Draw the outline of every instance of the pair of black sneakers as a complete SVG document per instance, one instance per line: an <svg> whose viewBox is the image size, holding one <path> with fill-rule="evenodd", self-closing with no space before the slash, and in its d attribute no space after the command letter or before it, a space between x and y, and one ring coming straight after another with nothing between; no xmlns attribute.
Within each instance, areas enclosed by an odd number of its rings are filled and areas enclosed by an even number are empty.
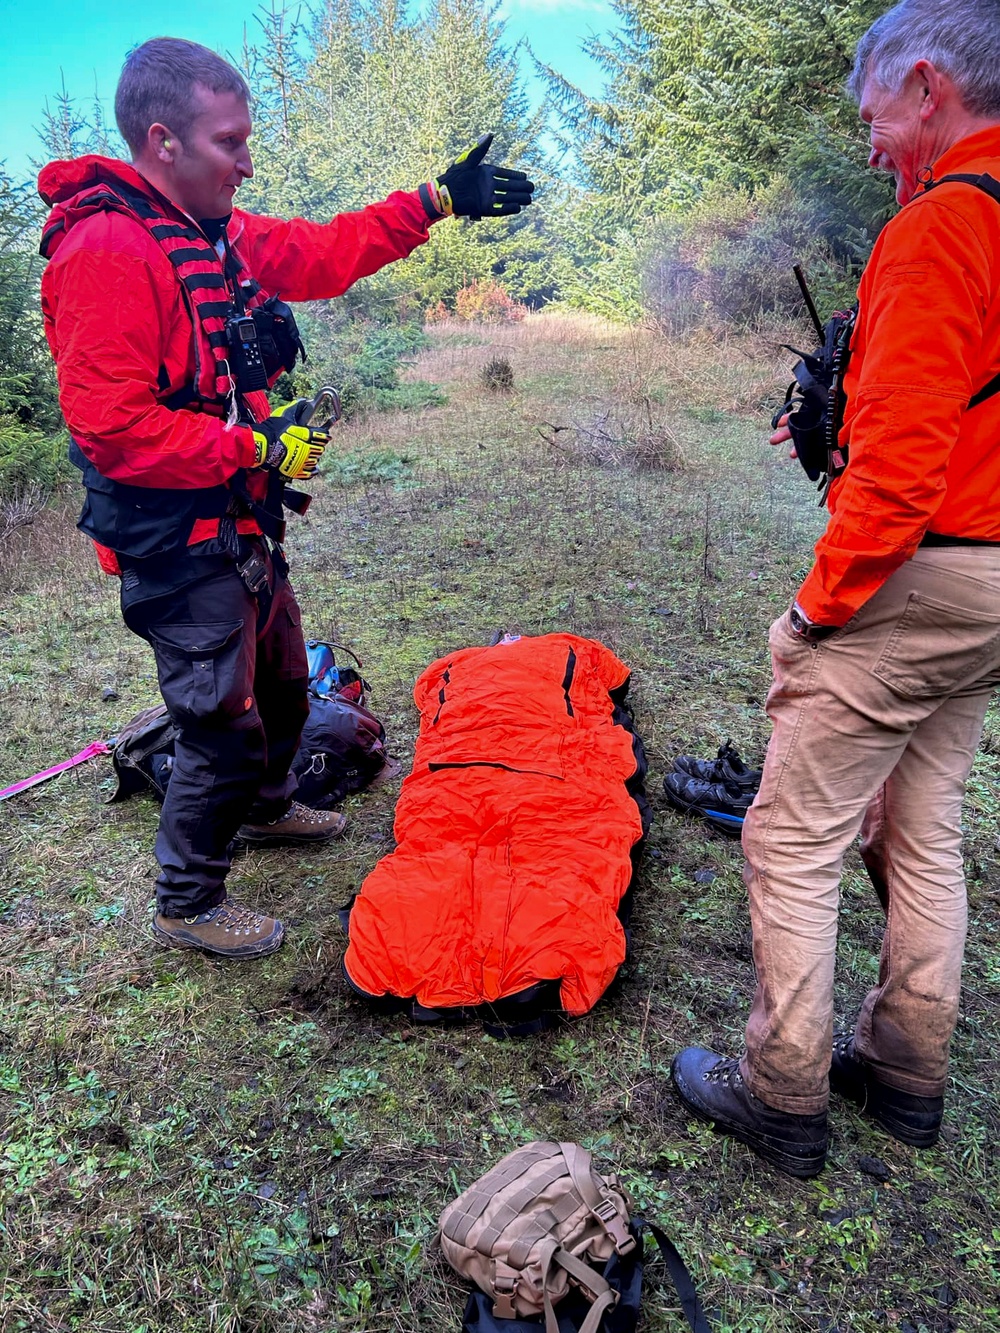
<svg viewBox="0 0 1000 1333"><path fill-rule="evenodd" d="M735 747L728 741L719 749L715 760L704 760L687 754L675 759L672 772L664 779L665 794L670 804L681 811L702 817L714 828L732 837L739 837L742 831L744 817L755 797L761 781L761 770L749 768L741 759Z"/></svg>

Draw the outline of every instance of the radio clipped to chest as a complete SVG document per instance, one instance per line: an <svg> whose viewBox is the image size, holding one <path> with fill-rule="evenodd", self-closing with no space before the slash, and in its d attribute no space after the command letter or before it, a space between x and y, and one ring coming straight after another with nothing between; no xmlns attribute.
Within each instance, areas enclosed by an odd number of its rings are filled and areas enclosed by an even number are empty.
<svg viewBox="0 0 1000 1333"><path fill-rule="evenodd" d="M839 439L846 406L844 379L851 355L851 343L859 307L837 312L824 325L820 320L800 266L796 264L793 269L811 319L821 341L820 346L811 355L786 345L801 358L793 368L794 379L786 393L785 403L773 414L772 430L785 421L798 458L809 479L819 484L821 506L825 502L831 482L847 467L847 448Z"/></svg>
<svg viewBox="0 0 1000 1333"><path fill-rule="evenodd" d="M225 331L228 347L230 368L238 392L244 394L268 389L271 382L282 370L291 372L299 355L305 363L307 357L292 310L287 303L274 296L251 310L236 311L226 320Z"/></svg>

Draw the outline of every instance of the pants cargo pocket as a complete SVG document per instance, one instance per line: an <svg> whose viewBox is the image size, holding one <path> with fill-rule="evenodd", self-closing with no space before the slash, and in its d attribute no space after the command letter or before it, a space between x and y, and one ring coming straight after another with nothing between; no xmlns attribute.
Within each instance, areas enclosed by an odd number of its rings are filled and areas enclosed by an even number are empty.
<svg viewBox="0 0 1000 1333"><path fill-rule="evenodd" d="M968 605L947 604L918 592L911 592L904 611L873 668L873 673L897 695L917 700L949 695L972 684L997 667L1000 656L1000 620L987 609L980 611Z"/></svg>
<svg viewBox="0 0 1000 1333"><path fill-rule="evenodd" d="M279 606L275 616L281 618L277 622L276 632L284 637L283 651L280 655L278 673L279 678L287 680L299 680L308 678L309 672L308 662L301 623L301 612L290 586L286 583L283 605Z"/></svg>
<svg viewBox="0 0 1000 1333"><path fill-rule="evenodd" d="M148 635L154 649L161 692L171 716L180 721L217 722L224 724L249 712L253 706L253 660L243 632L244 621L240 619L213 623L181 625L160 624L149 626Z"/></svg>

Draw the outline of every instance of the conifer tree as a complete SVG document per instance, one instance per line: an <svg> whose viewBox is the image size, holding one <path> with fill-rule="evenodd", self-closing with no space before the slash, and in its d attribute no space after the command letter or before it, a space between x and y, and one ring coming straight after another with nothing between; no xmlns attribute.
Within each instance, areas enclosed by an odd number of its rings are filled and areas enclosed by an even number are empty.
<svg viewBox="0 0 1000 1333"><path fill-rule="evenodd" d="M893 0L848 0L835 7L818 0L613 0L620 26L611 37L587 45L607 76L607 91L601 99L588 96L548 69L550 88L584 188L560 219L560 272L563 289L573 298L600 310L603 288L624 293L621 312L633 316L641 295L649 251L671 237L676 250L680 219L693 212L704 236L707 210L729 190L743 197L747 228L756 225L754 197L760 195L764 207L781 207L783 178L791 183L793 221L802 241L849 269L861 262L892 207L892 190L866 168L866 133L843 89L858 37ZM727 205L727 225L734 236L740 225ZM780 221L764 219L764 232L780 230ZM849 275L831 285L851 286Z"/></svg>
<svg viewBox="0 0 1000 1333"><path fill-rule="evenodd" d="M694 202L713 182L753 190L782 172L814 190L822 188L838 218L877 226L885 217L886 195L864 172L864 130L843 91L858 37L893 0L849 0L835 7L817 0L613 0L621 26L609 40L591 42L588 49L608 75L607 97L593 100L553 75L553 90L576 147L584 180L625 221L667 213Z"/></svg>
<svg viewBox="0 0 1000 1333"><path fill-rule="evenodd" d="M531 116L515 52L504 44L503 25L481 0L436 0L424 15L411 16L400 0L327 0L307 30L297 29L289 42L286 15L273 8L262 22L264 49L249 46L244 59L256 95L255 180L243 196L253 208L323 218L339 210L358 208L437 175L483 131L495 134L491 158L528 169L537 181L543 173L538 143L544 126L540 115ZM550 245L536 209L504 222L446 223L433 228L430 242L405 263L394 265L353 292L349 301L382 305L408 293L422 309L447 299L470 280L495 277L515 296L537 301L552 293ZM280 49L287 55L279 67L274 54Z"/></svg>

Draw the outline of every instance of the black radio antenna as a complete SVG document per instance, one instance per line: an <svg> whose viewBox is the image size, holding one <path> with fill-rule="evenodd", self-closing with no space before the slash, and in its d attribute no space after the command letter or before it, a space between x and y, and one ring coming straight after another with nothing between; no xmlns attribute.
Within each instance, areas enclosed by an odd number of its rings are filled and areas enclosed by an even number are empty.
<svg viewBox="0 0 1000 1333"><path fill-rule="evenodd" d="M822 342L825 338L825 331L808 287L801 265L796 263L793 267L793 272L797 282L808 312L818 336Z"/></svg>

